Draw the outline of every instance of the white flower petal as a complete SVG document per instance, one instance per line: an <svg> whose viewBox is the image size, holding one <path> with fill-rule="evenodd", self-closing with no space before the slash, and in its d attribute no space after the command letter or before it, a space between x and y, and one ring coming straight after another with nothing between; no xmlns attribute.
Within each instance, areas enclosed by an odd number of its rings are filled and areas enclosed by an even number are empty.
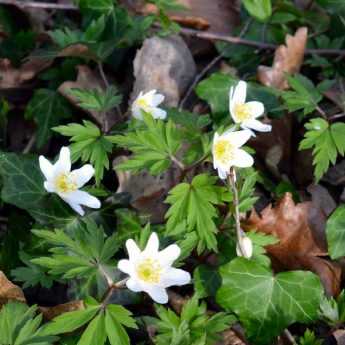
<svg viewBox="0 0 345 345"><path fill-rule="evenodd" d="M70 151L68 147L62 147L60 151L59 157L57 162L54 165L54 176L64 173L65 174L70 173L71 169L71 162L70 155Z"/></svg>
<svg viewBox="0 0 345 345"><path fill-rule="evenodd" d="M70 202L71 201L65 200L63 197L62 199L67 203L68 203L71 208L80 215L83 216L84 216L85 212L83 209L79 204Z"/></svg>
<svg viewBox="0 0 345 345"><path fill-rule="evenodd" d="M46 190L47 191L50 193L55 192L55 188L54 184L53 184L50 182L49 181L45 181L44 183L44 187Z"/></svg>
<svg viewBox="0 0 345 345"><path fill-rule="evenodd" d="M265 124L255 119L251 119L244 122L243 121L243 126L247 127L245 128L250 128L259 132L267 132L271 131L272 127L271 125Z"/></svg>
<svg viewBox="0 0 345 345"><path fill-rule="evenodd" d="M133 239L128 239L126 242L126 246L130 262L131 261L136 260L141 255L141 251Z"/></svg>
<svg viewBox="0 0 345 345"><path fill-rule="evenodd" d="M41 155L39 158L39 165L42 172L46 179L47 180L49 180L53 178L54 171L54 167L53 166L45 157Z"/></svg>
<svg viewBox="0 0 345 345"><path fill-rule="evenodd" d="M153 118L157 119L161 119L164 120L167 116L167 112L165 110L158 108L152 108L151 110L151 114Z"/></svg>
<svg viewBox="0 0 345 345"><path fill-rule="evenodd" d="M235 157L234 158L231 162L231 165L234 166L242 168L249 167L253 165L254 163L253 157L245 151L241 149L237 149L235 153Z"/></svg>
<svg viewBox="0 0 345 345"><path fill-rule="evenodd" d="M150 236L147 243L146 247L143 252L144 255L149 255L149 256L157 254L159 249L159 239L156 233L154 231Z"/></svg>
<svg viewBox="0 0 345 345"><path fill-rule="evenodd" d="M226 170L223 170L223 169L219 167L217 168L218 172L218 176L223 180L225 180L226 179L229 172L230 168Z"/></svg>
<svg viewBox="0 0 345 345"><path fill-rule="evenodd" d="M224 133L221 137L223 137L231 142L232 145L238 148L242 146L250 139L251 135L250 131L246 130L242 130L240 131L233 131Z"/></svg>
<svg viewBox="0 0 345 345"><path fill-rule="evenodd" d="M251 240L247 236L243 236L245 237L240 238L239 243L237 243L236 248L236 252L238 256L242 256L248 259L252 257L253 253L253 245Z"/></svg>
<svg viewBox="0 0 345 345"><path fill-rule="evenodd" d="M141 110L140 107L139 107L135 104L133 104L132 109L132 113L133 117L139 120L143 120L143 115Z"/></svg>
<svg viewBox="0 0 345 345"><path fill-rule="evenodd" d="M244 104L246 99L247 89L247 83L243 81L239 81L239 82L235 88L233 93L232 100L234 103L235 104Z"/></svg>
<svg viewBox="0 0 345 345"><path fill-rule="evenodd" d="M250 110L251 115L254 119L255 118L259 117L263 115L265 110L264 107L263 103L256 101L250 101L252 102L247 102L246 105L248 105Z"/></svg>
<svg viewBox="0 0 345 345"><path fill-rule="evenodd" d="M175 244L171 244L173 245L170 245L163 250L158 253L158 261L159 259L161 265L164 266L171 266L176 259L180 256L181 250L179 246Z"/></svg>
<svg viewBox="0 0 345 345"><path fill-rule="evenodd" d="M151 287L146 287L145 290L155 302L160 304L164 304L168 302L168 295L165 289L161 287L157 286L149 286Z"/></svg>
<svg viewBox="0 0 345 345"><path fill-rule="evenodd" d="M130 275L133 271L133 267L130 261L126 259L123 259L118 262L118 269L124 273L125 273Z"/></svg>
<svg viewBox="0 0 345 345"><path fill-rule="evenodd" d="M161 283L163 287L177 286L181 286L190 283L191 279L191 277L190 273L181 269L171 268L165 272L165 273L161 280Z"/></svg>
<svg viewBox="0 0 345 345"><path fill-rule="evenodd" d="M164 95L160 94L155 94L154 96L153 94L152 102L152 106L155 107L159 105L164 101L165 97Z"/></svg>
<svg viewBox="0 0 345 345"><path fill-rule="evenodd" d="M141 286L139 282L135 279L131 278L127 280L126 284L127 288L134 292L138 292L143 291Z"/></svg>
<svg viewBox="0 0 345 345"><path fill-rule="evenodd" d="M63 196L66 201L73 203L84 205L91 208L97 209L101 207L101 204L99 200L95 197L88 193L84 191L77 190L72 192L68 193Z"/></svg>
<svg viewBox="0 0 345 345"><path fill-rule="evenodd" d="M85 165L79 169L73 170L71 173L73 180L75 180L76 183L78 188L82 187L83 186L91 179L94 174L94 169L91 164L87 164Z"/></svg>

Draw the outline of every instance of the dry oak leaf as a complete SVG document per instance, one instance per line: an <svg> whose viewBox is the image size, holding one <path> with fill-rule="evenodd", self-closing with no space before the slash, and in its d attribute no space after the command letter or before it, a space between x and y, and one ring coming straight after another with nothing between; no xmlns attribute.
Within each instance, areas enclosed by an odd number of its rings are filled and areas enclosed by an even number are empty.
<svg viewBox="0 0 345 345"><path fill-rule="evenodd" d="M23 64L18 68L13 67L10 60L6 58L0 60L0 89L6 89L15 88L32 79L40 72L51 65L52 61L38 58L33 58L29 60Z"/></svg>
<svg viewBox="0 0 345 345"><path fill-rule="evenodd" d="M295 204L290 193L286 193L273 209L271 204L263 210L260 216L253 210L248 220L244 225L245 229L255 229L260 232L267 234L273 235L279 239L279 243L265 247L272 260L273 268L278 271L289 269L293 270L297 269L308 270L318 274L328 295L337 295L340 290L341 269L339 265L322 257L327 256L327 246L324 235L326 218L322 210L315 210L316 206L311 202L306 202ZM319 230L322 229L323 233Z"/></svg>
<svg viewBox="0 0 345 345"><path fill-rule="evenodd" d="M296 32L294 36L288 34L286 37L286 45L280 45L276 50L272 67L264 66L259 66L258 71L258 79L263 85L273 87L282 90L290 88L289 87L284 73L292 74L297 73L300 69L303 62L305 49L307 41L307 37L308 31L306 27L301 27Z"/></svg>
<svg viewBox="0 0 345 345"><path fill-rule="evenodd" d="M7 303L8 301L13 300L21 302L26 303L26 300L23 292L21 288L9 281L6 276L1 270L0 273L0 306Z"/></svg>
<svg viewBox="0 0 345 345"><path fill-rule="evenodd" d="M85 309L84 301L80 300L75 300L77 301L73 301L55 306L51 307L43 307L41 306L39 307L40 311L43 315L46 320L51 320L60 315L67 312L71 312L73 311Z"/></svg>

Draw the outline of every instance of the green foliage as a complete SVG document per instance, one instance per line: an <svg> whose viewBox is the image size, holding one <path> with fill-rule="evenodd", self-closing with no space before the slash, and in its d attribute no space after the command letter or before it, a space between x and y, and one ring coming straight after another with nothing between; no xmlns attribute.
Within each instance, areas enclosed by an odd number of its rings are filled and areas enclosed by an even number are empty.
<svg viewBox="0 0 345 345"><path fill-rule="evenodd" d="M293 91L286 91L282 92L282 96L289 111L294 112L298 110L303 110L303 114L307 115L314 111L317 108L318 104L323 98L321 93L313 84L309 79L302 75L298 74L294 76L287 76L288 81L290 86L292 87Z"/></svg>
<svg viewBox="0 0 345 345"><path fill-rule="evenodd" d="M172 161L177 159L175 156L181 146L181 135L179 130L170 119L166 122L153 119L151 115L147 114L144 117L145 126L123 135L119 135L109 136L108 139L113 143L121 147L126 148L133 152L133 155L126 161L118 165L117 168L121 170L130 170L136 172L147 168L152 175L157 175L167 170L170 166Z"/></svg>
<svg viewBox="0 0 345 345"><path fill-rule="evenodd" d="M153 341L157 345L163 345L167 344L176 345L188 345L192 344L205 345L211 345L220 340L220 333L230 327L236 320L234 316L222 312L214 314L213 316L208 316L206 312L207 308L205 302L199 302L197 298L193 296L183 307L180 316L179 316L170 309L165 308L162 306L156 305L156 311L159 319L148 318L148 324L154 323L157 328L157 334Z"/></svg>
<svg viewBox="0 0 345 345"><path fill-rule="evenodd" d="M104 91L97 89L89 89L91 90L83 89L71 89L69 92L72 96L76 98L79 106L84 109L89 110L100 112L106 112L110 110L120 104L122 96L118 95L115 87L111 86Z"/></svg>
<svg viewBox="0 0 345 345"><path fill-rule="evenodd" d="M217 178L206 174L202 174L194 177L191 183L181 183L170 190L169 195L165 201L171 205L165 216L168 220L166 226L166 233L170 235L182 234L186 231L196 231L199 237L198 250L200 254L205 248L217 251L217 242L216 238L217 228L214 221L217 216L217 211L214 205L221 205L226 198L227 191L225 187L216 186Z"/></svg>
<svg viewBox="0 0 345 345"><path fill-rule="evenodd" d="M320 308L319 313L321 318L328 324L333 327L337 327L345 322L345 294L343 290L335 300L332 296L331 298L323 297L323 298L320 304Z"/></svg>
<svg viewBox="0 0 345 345"><path fill-rule="evenodd" d="M87 220L84 226L82 224L74 230L73 234L69 235L61 230L49 231L51 230L33 230L33 233L51 246L49 250L51 256L35 258L30 261L48 269L48 273L65 279L69 279L76 278L83 279L83 288L86 292L98 279L103 279L108 280L110 275L110 267L115 265L112 258L119 248L119 244L116 240L116 234L106 237L102 228L97 226L93 221Z"/></svg>
<svg viewBox="0 0 345 345"><path fill-rule="evenodd" d="M271 15L272 13L272 9L271 0L244 0L243 3L244 6L251 16L252 16L257 19L262 21L266 21Z"/></svg>
<svg viewBox="0 0 345 345"><path fill-rule="evenodd" d="M322 345L323 343L321 340L317 339L313 331L311 331L308 329L307 329L302 337L299 338L299 340L298 344L301 345Z"/></svg>
<svg viewBox="0 0 345 345"><path fill-rule="evenodd" d="M330 125L328 122L321 118L316 118L311 120L304 126L307 130L304 138L301 142L299 148L300 150L313 149L313 165L315 165L315 169L314 173L316 181L319 181L324 173L328 170L330 163L335 164L338 155L344 156L345 150L344 138L345 132L345 123L335 123Z"/></svg>
<svg viewBox="0 0 345 345"><path fill-rule="evenodd" d="M218 271L215 267L211 267L206 265L200 265L194 270L193 277L195 294L199 299L204 298L210 296L215 296L216 292L219 288L221 284L221 279Z"/></svg>
<svg viewBox="0 0 345 345"><path fill-rule="evenodd" d="M345 231L344 233L345 225L345 205L340 205L327 220L326 231L328 247L328 251L332 259L337 259L345 255Z"/></svg>
<svg viewBox="0 0 345 345"><path fill-rule="evenodd" d="M42 321L42 315L36 315L37 307L33 305L30 309L24 304L16 302L10 302L1 308L0 315L0 344L9 345L52 345L58 339L51 335L54 333L45 333L40 325Z"/></svg>
<svg viewBox="0 0 345 345"><path fill-rule="evenodd" d="M270 342L272 338L280 334L286 327L295 322L309 323L316 320L318 308L321 300L322 292L322 287L319 278L311 272L294 271L279 273L275 277L269 269L254 262L241 258L236 258L229 263L221 267L220 272L222 279L222 286L217 293L217 302L226 310L236 313L243 324L250 339L254 339L256 344L266 344Z"/></svg>
<svg viewBox="0 0 345 345"><path fill-rule="evenodd" d="M40 148L47 143L52 134L51 129L53 126L57 126L62 120L71 116L71 110L66 100L61 95L54 91L47 89L38 89L34 94L27 106L25 115L27 119L33 119L37 125L37 147Z"/></svg>
<svg viewBox="0 0 345 345"><path fill-rule="evenodd" d="M104 169L109 169L109 160L108 155L112 150L112 144L110 140L112 137L102 135L100 129L90 121L83 120L83 125L76 123L71 123L65 126L54 127L53 130L65 136L71 137L70 140L72 143L70 147L72 154L72 161L76 161L80 158L82 162L89 162L95 167L95 178L98 185L103 177Z"/></svg>

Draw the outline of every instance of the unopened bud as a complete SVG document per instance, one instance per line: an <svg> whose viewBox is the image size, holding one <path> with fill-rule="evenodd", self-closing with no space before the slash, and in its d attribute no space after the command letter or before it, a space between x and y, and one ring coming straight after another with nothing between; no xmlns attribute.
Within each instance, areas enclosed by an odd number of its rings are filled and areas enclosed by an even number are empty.
<svg viewBox="0 0 345 345"><path fill-rule="evenodd" d="M244 257L248 259L252 257L253 251L253 246L252 242L249 237L245 236L244 236L240 238L239 241L236 246L236 252L238 256L240 256Z"/></svg>

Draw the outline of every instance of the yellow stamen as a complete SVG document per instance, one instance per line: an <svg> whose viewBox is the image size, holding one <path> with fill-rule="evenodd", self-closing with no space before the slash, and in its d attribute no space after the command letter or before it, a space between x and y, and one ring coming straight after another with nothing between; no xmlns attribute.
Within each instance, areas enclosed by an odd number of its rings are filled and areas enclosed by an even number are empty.
<svg viewBox="0 0 345 345"><path fill-rule="evenodd" d="M221 163L226 164L230 159L231 161L234 157L234 148L229 141L223 139L219 139L215 144L214 149L214 157L216 161L220 161Z"/></svg>
<svg viewBox="0 0 345 345"><path fill-rule="evenodd" d="M77 190L77 186L75 182L71 179L71 177L66 174L61 174L56 178L55 183L55 185L58 192L66 193L71 192Z"/></svg>
<svg viewBox="0 0 345 345"><path fill-rule="evenodd" d="M158 261L150 258L148 258L143 260L143 261L139 263L136 269L137 274L140 279L148 283L159 283L162 270L162 269Z"/></svg>
<svg viewBox="0 0 345 345"><path fill-rule="evenodd" d="M237 103L234 108L235 116L241 122L246 120L251 119L252 115L251 114L251 106L247 104L243 104Z"/></svg>
<svg viewBox="0 0 345 345"><path fill-rule="evenodd" d="M137 105L142 108L145 109L145 108L149 108L150 106L145 98L139 98L137 101Z"/></svg>

